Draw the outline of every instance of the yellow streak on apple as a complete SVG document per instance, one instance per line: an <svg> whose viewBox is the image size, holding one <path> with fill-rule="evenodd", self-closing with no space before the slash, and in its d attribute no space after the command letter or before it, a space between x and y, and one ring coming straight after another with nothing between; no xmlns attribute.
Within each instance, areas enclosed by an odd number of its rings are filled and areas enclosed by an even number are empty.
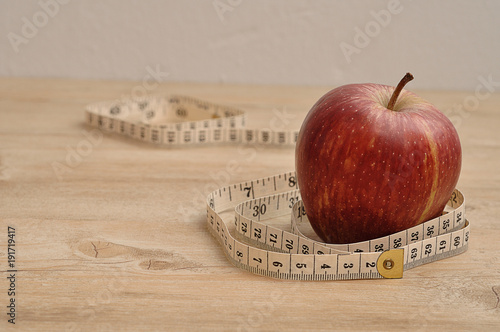
<svg viewBox="0 0 500 332"><path fill-rule="evenodd" d="M429 200L428 198L426 205L420 218L419 219L419 223L426 221L427 217L426 216L429 211L433 206L438 185L439 171L439 167L434 167L434 180L432 184ZM439 160L437 160L437 152L436 154L437 147L434 138L430 135L430 130L427 125L424 122L423 125L426 126L426 133L427 139L429 143L431 151L431 156L436 164L439 165ZM427 156L424 157L427 158ZM423 161L426 162L426 160Z"/></svg>

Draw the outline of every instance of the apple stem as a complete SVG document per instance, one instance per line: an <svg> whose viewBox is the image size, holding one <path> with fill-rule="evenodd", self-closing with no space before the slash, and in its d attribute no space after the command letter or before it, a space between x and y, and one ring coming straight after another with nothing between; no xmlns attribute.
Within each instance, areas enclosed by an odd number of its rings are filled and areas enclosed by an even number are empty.
<svg viewBox="0 0 500 332"><path fill-rule="evenodd" d="M387 107L390 110L394 110L394 107L396 103L398 97L404 86L414 78L412 74L410 73L406 73L406 74L401 80L395 89L391 97Z"/></svg>

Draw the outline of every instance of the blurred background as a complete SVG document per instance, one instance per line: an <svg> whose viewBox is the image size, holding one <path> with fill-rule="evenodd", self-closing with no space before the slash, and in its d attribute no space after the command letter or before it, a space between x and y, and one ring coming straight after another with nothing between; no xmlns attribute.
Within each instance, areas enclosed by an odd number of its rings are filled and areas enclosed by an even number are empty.
<svg viewBox="0 0 500 332"><path fill-rule="evenodd" d="M147 74L161 76L162 81L336 86L356 82L371 82L395 85L406 71L411 71L417 78L410 84L416 89L473 90L486 79L493 85L500 86L500 1L435 0L359 0L355 1L245 0L105 0L101 1L65 0L0 1L0 77L54 77L83 79L140 80Z"/></svg>

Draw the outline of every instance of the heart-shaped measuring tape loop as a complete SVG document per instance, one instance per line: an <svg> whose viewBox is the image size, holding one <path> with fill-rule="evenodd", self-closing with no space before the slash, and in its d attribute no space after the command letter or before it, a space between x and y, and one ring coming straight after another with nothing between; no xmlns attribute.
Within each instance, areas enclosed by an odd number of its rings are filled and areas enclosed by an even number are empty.
<svg viewBox="0 0 500 332"><path fill-rule="evenodd" d="M294 171L282 174L223 187L211 193L207 198L207 222L208 228L221 245L228 259L236 266L257 274L282 279L305 280L334 280L392 278L401 278L404 270L465 252L468 246L470 226L465 217L464 195L458 190L454 191L442 216L397 233L369 241L340 245L323 243L305 235L312 233L302 202ZM104 131L116 133L142 141L167 146L198 144L240 143L294 146L298 131L276 131L245 128L245 119L243 111L182 96L170 96L143 99L106 102L89 105L86 110L86 123ZM292 218L289 231L268 223L287 216ZM222 216L228 211L234 214L234 227L228 228L228 218Z"/></svg>

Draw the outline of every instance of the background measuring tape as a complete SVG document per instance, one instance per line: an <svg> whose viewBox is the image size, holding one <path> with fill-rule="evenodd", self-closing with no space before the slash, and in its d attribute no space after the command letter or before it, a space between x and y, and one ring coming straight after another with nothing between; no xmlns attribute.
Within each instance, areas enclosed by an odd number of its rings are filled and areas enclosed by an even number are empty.
<svg viewBox="0 0 500 332"><path fill-rule="evenodd" d="M300 196L295 174L291 172L219 188L207 197L207 224L210 231L219 242L229 260L238 267L257 274L282 279L307 280L335 280L389 278L401 278L405 270L430 262L459 254L468 249L470 226L465 217L464 195L458 190L454 191L442 216L398 233L364 242L339 245L322 243L306 236L311 230ZM117 102L103 102L89 105L86 110L86 123L104 131L116 133L149 143L167 146L178 146L197 144L243 143L288 146L294 146L298 136L298 131L278 131L245 128L245 113L238 109L214 104L188 97L171 95L167 97L157 97L138 100L124 100ZM268 221L291 214L290 232L270 225ZM233 210L235 230L230 230L222 216L225 212Z"/></svg>

